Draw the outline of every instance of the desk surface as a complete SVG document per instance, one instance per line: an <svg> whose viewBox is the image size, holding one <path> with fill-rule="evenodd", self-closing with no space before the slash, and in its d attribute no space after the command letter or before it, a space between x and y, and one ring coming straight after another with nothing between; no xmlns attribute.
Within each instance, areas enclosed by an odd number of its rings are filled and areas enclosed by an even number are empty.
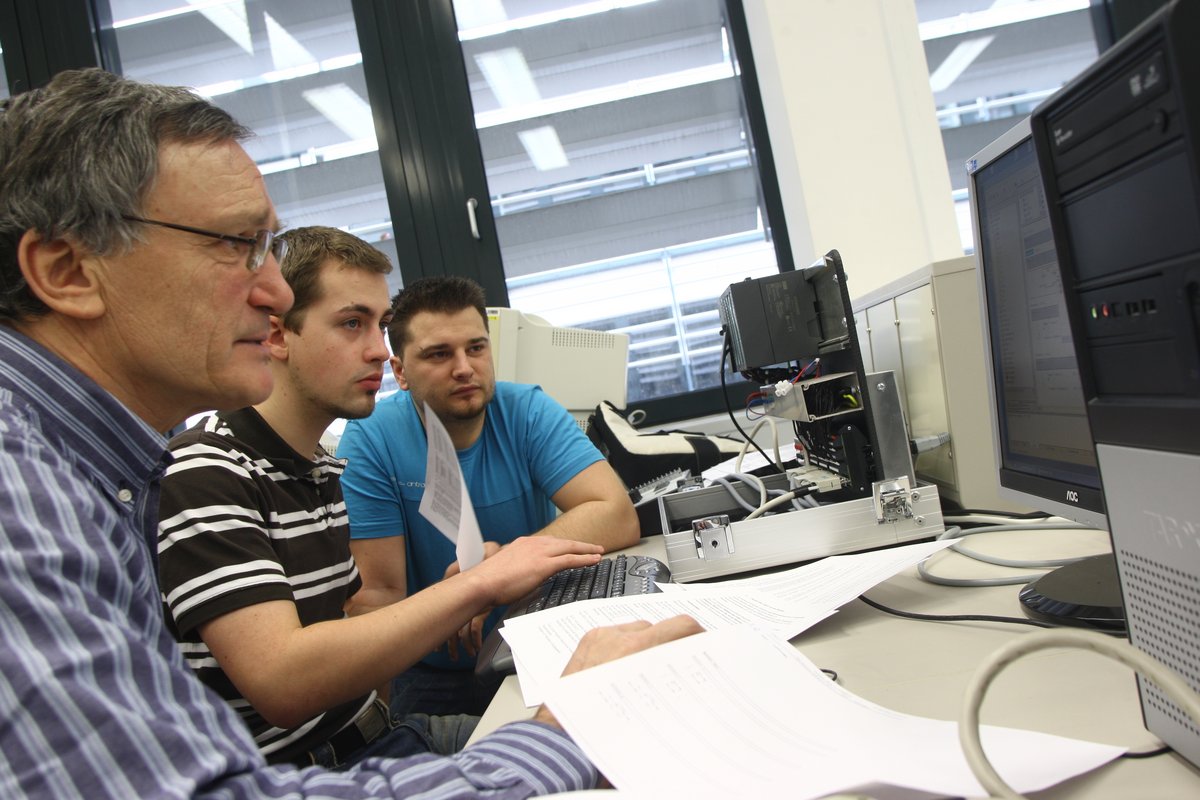
<svg viewBox="0 0 1200 800"><path fill-rule="evenodd" d="M957 720L965 688L979 663L1000 645L1034 628L1003 623L914 621L898 618L855 601L792 641L816 665L837 671L842 687L881 706L924 717ZM1036 730L1147 751L1160 745L1143 726L1135 680L1130 669L1082 650L1053 650L1024 657L1002 672L989 690L980 716L985 723ZM1148 759L1124 759L1032 797L1059 800L1110 798L1149 800L1200 797L1200 773L1171 753ZM1021 617L1016 586L954 588L925 583L912 568L866 593L871 599L897 609L934 614L985 614ZM1109 547L1107 534L1094 531L1065 530L983 534L968 538L972 549L1012 558L1052 558L1104 552ZM507 722L532 716L533 710L524 708L515 676L506 679L481 721L474 739ZM931 572L950 577L994 577L1019 572L973 561L947 551L931 560ZM626 551L665 558L661 537L650 537Z"/></svg>

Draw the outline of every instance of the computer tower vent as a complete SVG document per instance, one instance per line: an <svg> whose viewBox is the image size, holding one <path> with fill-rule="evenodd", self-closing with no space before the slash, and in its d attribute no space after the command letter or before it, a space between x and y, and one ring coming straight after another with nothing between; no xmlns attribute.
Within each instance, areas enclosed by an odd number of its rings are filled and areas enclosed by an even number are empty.
<svg viewBox="0 0 1200 800"><path fill-rule="evenodd" d="M1122 550L1120 554L1121 576L1124 601L1134 644L1174 670L1194 688L1200 692L1200 590L1192 574L1134 551ZM1140 677L1143 701L1179 726L1200 737L1200 728L1151 681Z"/></svg>
<svg viewBox="0 0 1200 800"><path fill-rule="evenodd" d="M1128 617L1134 620L1139 646L1175 670L1200 692L1200 641L1197 622L1200 618L1200 587L1188 573L1173 566L1156 561L1136 552L1122 551L1122 586Z"/></svg>

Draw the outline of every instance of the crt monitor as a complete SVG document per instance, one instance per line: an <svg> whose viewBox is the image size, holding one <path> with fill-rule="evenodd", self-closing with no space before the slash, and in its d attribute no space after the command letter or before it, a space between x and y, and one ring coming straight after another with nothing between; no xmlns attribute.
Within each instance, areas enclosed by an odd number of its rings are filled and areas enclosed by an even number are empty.
<svg viewBox="0 0 1200 800"><path fill-rule="evenodd" d="M535 315L504 307L487 307L489 333L497 380L538 385L570 412L582 429L586 429L587 419L601 402L608 401L623 409L627 401L626 384L629 338L626 334L556 326Z"/></svg>
<svg viewBox="0 0 1200 800"><path fill-rule="evenodd" d="M998 463L999 495L1015 503L1102 529L1108 529L1095 451L1087 417L1044 192L1027 118L980 151L967 164L981 302L992 429ZM1053 623L1122 630L1124 623L1114 559L1108 554L1057 569L1022 590L1022 604L1028 615Z"/></svg>

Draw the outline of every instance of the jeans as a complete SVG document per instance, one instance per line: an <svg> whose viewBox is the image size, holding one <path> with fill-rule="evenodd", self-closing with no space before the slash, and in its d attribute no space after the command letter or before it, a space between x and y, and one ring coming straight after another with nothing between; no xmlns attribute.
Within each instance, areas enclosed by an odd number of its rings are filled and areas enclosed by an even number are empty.
<svg viewBox="0 0 1200 800"><path fill-rule="evenodd" d="M390 706L393 714L405 715L412 714L445 715L465 714L479 716L483 714L502 681L502 677L487 684L480 684L471 670L454 670L442 669L419 663L394 678L390 686L391 698Z"/></svg>
<svg viewBox="0 0 1200 800"><path fill-rule="evenodd" d="M323 743L309 752L315 765L337 770L345 770L370 757L385 757L398 758L427 753L450 755L459 751L464 747L479 720L477 716L462 715L442 716L431 716L424 714L392 715L390 729L358 750L347 754L335 753L329 743Z"/></svg>

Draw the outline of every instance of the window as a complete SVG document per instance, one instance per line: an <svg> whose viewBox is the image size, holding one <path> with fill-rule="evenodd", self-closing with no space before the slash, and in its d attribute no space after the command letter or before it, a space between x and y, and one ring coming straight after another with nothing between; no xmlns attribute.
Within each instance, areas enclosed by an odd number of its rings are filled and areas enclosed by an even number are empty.
<svg viewBox="0 0 1200 800"><path fill-rule="evenodd" d="M947 158L964 251L973 252L974 247L967 198L965 161L1033 110L1042 101L1096 59L1097 51L1088 0L916 0L916 8L930 74L930 80Z"/></svg>
<svg viewBox="0 0 1200 800"><path fill-rule="evenodd" d="M551 0L455 0L454 7L510 305L555 323L630 334L629 399L630 403L717 386L721 349L716 298L730 283L779 270L759 177L738 64L722 0L629 0L603 3Z"/></svg>

